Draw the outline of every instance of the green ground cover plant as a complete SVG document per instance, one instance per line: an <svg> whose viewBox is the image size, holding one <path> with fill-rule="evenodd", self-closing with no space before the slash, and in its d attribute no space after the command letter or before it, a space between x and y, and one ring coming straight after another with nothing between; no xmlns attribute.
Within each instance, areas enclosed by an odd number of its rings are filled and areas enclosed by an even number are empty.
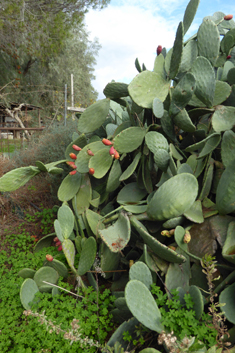
<svg viewBox="0 0 235 353"><path fill-rule="evenodd" d="M2 249L0 260L1 291L0 294L0 310L1 314L0 323L0 352L83 352L84 348L88 352L96 352L98 347L104 345L105 340L109 332L113 326L108 308L113 302L113 298L110 293L110 290L100 288L97 301L97 292L90 287L85 294L80 289L79 294L79 299L75 296L70 295L62 290L63 288L69 291L74 290L73 285L60 280L58 284L61 288L61 295L53 297L48 293L39 293L36 297L36 304L32 305L32 311L23 311L19 295L19 291L23 280L18 274L19 270L25 267L36 269L41 267L48 251L58 259L63 260L63 254L59 254L55 247L46 248L39 252L34 254L32 252L34 244L29 234L20 229L20 232L15 234L6 234L5 239L1 246L8 244L7 251Z"/></svg>

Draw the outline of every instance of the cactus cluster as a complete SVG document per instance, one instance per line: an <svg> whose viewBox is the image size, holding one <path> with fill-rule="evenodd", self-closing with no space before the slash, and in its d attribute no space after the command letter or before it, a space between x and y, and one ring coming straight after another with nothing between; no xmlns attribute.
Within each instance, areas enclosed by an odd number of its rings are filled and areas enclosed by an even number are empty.
<svg viewBox="0 0 235 353"><path fill-rule="evenodd" d="M203 287L198 279L205 280L201 275L200 260L206 254L220 254L218 266L223 283L229 278L229 287L219 284L215 291L220 294L220 302L227 301L224 309L227 320L234 325L235 307L233 299L234 281L234 259L235 167L235 23L230 15L219 12L204 18L196 34L187 40L183 39L197 12L199 0L190 0L183 18L177 29L173 47L169 50L159 45L153 69L149 70L136 59L135 64L138 73L130 83L109 82L103 92L106 97L88 107L78 118L78 134L74 133L72 140L65 152L65 160L45 165L39 161L33 166L16 169L0 177L0 192L14 191L40 172L57 173L61 171L56 164L67 163L72 169L62 182L58 191L58 199L62 202L54 226L56 235L70 267L81 283L81 277L90 270L96 257L100 259L100 267L106 277L113 280L113 285L122 289L122 297L117 299L114 314L121 321L120 332L133 322L130 315L151 329L160 333L163 329L158 308L153 302L148 287L152 280L156 281L156 271L169 289L178 288L193 295L197 315L201 315L204 302L199 288ZM43 286L39 278L44 278L45 268L39 274L27 269L25 273L26 279L21 291L22 303L27 306L33 294ZM130 278L124 275L120 277L115 271L129 267L130 261L143 261L143 266L138 262L130 270ZM45 269L54 273L53 282L57 281L57 268L53 267L54 259ZM80 253L78 270L74 266L75 252ZM50 241L53 234L37 245L39 249ZM91 282L95 285L92 274L88 273Z"/></svg>

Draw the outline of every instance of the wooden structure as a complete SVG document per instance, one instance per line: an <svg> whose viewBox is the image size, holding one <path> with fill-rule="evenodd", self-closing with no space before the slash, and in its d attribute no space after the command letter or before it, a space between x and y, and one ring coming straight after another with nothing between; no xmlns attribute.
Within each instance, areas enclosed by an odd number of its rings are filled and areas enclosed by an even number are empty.
<svg viewBox="0 0 235 353"><path fill-rule="evenodd" d="M0 104L0 132L9 132L13 133L13 138L20 138L20 132L24 131L27 138L31 137L28 131L40 131L44 129L44 127L41 127L41 123L40 112L43 108L29 104L25 103L20 104L13 102L9 104L9 107L1 103ZM30 127L24 125L19 117L19 113L24 114L25 119L27 123L27 111L38 110L38 127Z"/></svg>

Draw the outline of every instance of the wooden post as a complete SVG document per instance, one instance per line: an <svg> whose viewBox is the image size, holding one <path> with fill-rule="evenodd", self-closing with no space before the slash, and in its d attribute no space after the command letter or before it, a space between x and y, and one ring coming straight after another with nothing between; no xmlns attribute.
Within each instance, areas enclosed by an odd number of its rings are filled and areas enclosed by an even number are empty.
<svg viewBox="0 0 235 353"><path fill-rule="evenodd" d="M64 126L66 126L67 111L67 84L65 84L64 101L65 100L64 115Z"/></svg>

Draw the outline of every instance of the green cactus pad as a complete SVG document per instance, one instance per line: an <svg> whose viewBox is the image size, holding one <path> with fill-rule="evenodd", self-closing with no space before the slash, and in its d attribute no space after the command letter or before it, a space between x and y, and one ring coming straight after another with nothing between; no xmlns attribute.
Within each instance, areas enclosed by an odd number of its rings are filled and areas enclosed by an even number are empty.
<svg viewBox="0 0 235 353"><path fill-rule="evenodd" d="M75 196L72 201L73 203L73 207L75 211L76 214L79 215L83 213L86 209L87 208L89 208L91 199L92 199L92 190L90 180L88 175L86 174L82 176L81 186L78 192Z"/></svg>
<svg viewBox="0 0 235 353"><path fill-rule="evenodd" d="M100 221L104 218L102 216L95 212L89 209L86 209L86 218L91 229L94 235L98 236L98 230L100 229L104 229L105 227L103 223Z"/></svg>
<svg viewBox="0 0 235 353"><path fill-rule="evenodd" d="M130 310L135 318L139 321L145 326L151 330L161 333L164 329L164 327L161 323L161 314L156 302L148 288L141 282L137 280L132 280L127 283L125 290L125 294L126 302Z"/></svg>
<svg viewBox="0 0 235 353"><path fill-rule="evenodd" d="M177 126L181 129L186 132L193 132L197 129L196 128L192 122L190 118L186 109L182 109L177 115L173 117L173 120L176 126Z"/></svg>
<svg viewBox="0 0 235 353"><path fill-rule="evenodd" d="M86 152L90 149L93 153L94 154L103 149L107 149L108 147L103 144L102 141L94 141L96 142L92 142L87 145L81 150L77 156L77 159L75 160L75 164L77 167L77 171L81 173L88 173L89 169L89 166L88 168L89 161L92 157Z"/></svg>
<svg viewBox="0 0 235 353"><path fill-rule="evenodd" d="M211 107L213 103L214 96L215 90L215 76L214 69L208 59L200 56L199 55L193 64L191 73L193 74L196 80L196 86L195 93L198 98L209 107Z"/></svg>
<svg viewBox="0 0 235 353"><path fill-rule="evenodd" d="M78 121L78 131L82 132L83 133L89 133L94 131L100 127L104 122L107 116L108 116L110 104L110 99L106 98L106 99L101 100L89 106L81 115Z"/></svg>
<svg viewBox="0 0 235 353"><path fill-rule="evenodd" d="M137 183L135 182L127 184L120 190L120 191L117 196L117 201L119 204L123 204L127 205L130 204L137 203L143 199L147 194L147 191L139 188Z"/></svg>
<svg viewBox="0 0 235 353"><path fill-rule="evenodd" d="M169 262L182 263L186 260L184 256L179 255L173 250L161 243L155 238L148 233L144 228L144 227L141 222L140 222L133 216L131 216L130 219L131 224L138 232L143 239L144 241L154 253L155 254L160 258Z"/></svg>
<svg viewBox="0 0 235 353"><path fill-rule="evenodd" d="M124 349L127 349L129 342L128 341L124 341L123 337L123 333L127 331L133 336L131 337L135 337L135 335L136 327L139 323L137 319L133 317L129 320L122 323L116 330L112 335L108 342L107 341L107 346L112 347L114 347L117 342L119 342Z"/></svg>
<svg viewBox="0 0 235 353"><path fill-rule="evenodd" d="M220 179L217 187L216 196L216 206L220 214L224 214L222 215L228 214L234 211L235 209L235 180L234 165L234 161L228 165L228 166L223 173Z"/></svg>
<svg viewBox="0 0 235 353"><path fill-rule="evenodd" d="M186 34L186 33L190 27L192 23L194 18L197 11L197 10L200 0L190 0L187 6L185 11L183 20L184 30L184 34Z"/></svg>
<svg viewBox="0 0 235 353"><path fill-rule="evenodd" d="M176 115L181 112L182 109L187 105L191 98L194 92L196 86L195 77L189 72L183 76L183 77L174 89L172 95L172 99L169 110L171 115Z"/></svg>
<svg viewBox="0 0 235 353"><path fill-rule="evenodd" d="M88 165L89 168L93 168L94 170L95 171L93 176L98 179L100 179L107 173L111 166L113 161L113 159L109 152L109 149L102 149L95 153L95 155L91 158L90 159Z"/></svg>
<svg viewBox="0 0 235 353"><path fill-rule="evenodd" d="M112 225L105 229L99 230L98 232L100 236L105 243L113 253L119 252L123 249L124 249L130 239L131 230L130 227L130 222L128 216L124 213L120 213L117 221Z"/></svg>
<svg viewBox="0 0 235 353"><path fill-rule="evenodd" d="M114 99L128 96L129 95L128 90L128 85L124 83L115 82L111 82L106 85L103 91L104 94L107 98Z"/></svg>
<svg viewBox="0 0 235 353"><path fill-rule="evenodd" d="M33 278L36 272L35 270L29 268L25 268L23 269L18 272L18 276L19 276L26 279L27 278Z"/></svg>
<svg viewBox="0 0 235 353"><path fill-rule="evenodd" d="M233 160L235 155L235 133L231 130L224 132L221 145L221 155L223 164L226 168Z"/></svg>
<svg viewBox="0 0 235 353"><path fill-rule="evenodd" d="M185 150L187 152L193 152L199 150L200 150L205 146L206 142L215 136L219 136L219 134L217 133L212 133L212 134L208 136L208 137L204 139L199 142L187 147ZM209 145L208 146L209 148Z"/></svg>
<svg viewBox="0 0 235 353"><path fill-rule="evenodd" d="M235 67L234 67L230 69L227 76L228 83L231 85L234 85L235 83Z"/></svg>
<svg viewBox="0 0 235 353"><path fill-rule="evenodd" d="M45 284L43 285L42 285L39 287L39 291L42 293L48 293L52 292L53 286L52 286Z"/></svg>
<svg viewBox="0 0 235 353"><path fill-rule="evenodd" d="M207 19L203 21L198 30L197 36L198 50L198 55L206 58L210 61L212 65L214 65L216 61L219 54L220 46L220 34L218 28L218 26L211 20Z"/></svg>
<svg viewBox="0 0 235 353"><path fill-rule="evenodd" d="M31 308L29 304L29 303L33 301L34 299L35 294L40 291L39 290L38 287L34 280L30 278L28 278L22 283L20 291L20 299L23 306L26 310L30 310Z"/></svg>
<svg viewBox="0 0 235 353"><path fill-rule="evenodd" d="M174 176L161 185L159 189L156 191L148 205L147 213L150 218L154 220L165 220L183 215L193 204L197 196L198 190L198 183L196 178L192 175L188 173L183 173Z"/></svg>
<svg viewBox="0 0 235 353"><path fill-rule="evenodd" d="M189 288L189 293L192 298L194 305L192 309L193 310L195 311L195 317L198 321L200 319L204 311L204 303L202 294L200 290L197 286L193 285L192 284Z"/></svg>
<svg viewBox="0 0 235 353"><path fill-rule="evenodd" d="M74 227L74 215L70 207L65 204L64 204L58 209L58 213L57 215L58 219L62 232L63 237L66 239L68 239L72 232Z"/></svg>
<svg viewBox="0 0 235 353"><path fill-rule="evenodd" d="M114 160L114 162L108 176L108 178L106 186L106 192L110 192L114 191L119 187L120 183L120 176L122 175L122 171L121 166L119 160Z"/></svg>
<svg viewBox="0 0 235 353"><path fill-rule="evenodd" d="M75 248L73 242L69 239L65 239L62 243L62 248L67 261L71 269L75 272L74 266L75 252Z"/></svg>
<svg viewBox="0 0 235 353"><path fill-rule="evenodd" d="M128 167L121 175L119 178L120 181L126 180L127 179L133 174L136 169L140 159L142 155L142 153L140 152L138 152L132 162Z"/></svg>
<svg viewBox="0 0 235 353"><path fill-rule="evenodd" d="M146 212L147 208L147 205L124 205L123 208L125 211L130 212L134 214L141 214L145 212Z"/></svg>
<svg viewBox="0 0 235 353"><path fill-rule="evenodd" d="M138 353L162 353L154 348L146 348L142 350Z"/></svg>
<svg viewBox="0 0 235 353"><path fill-rule="evenodd" d="M235 241L234 236L235 226L235 222L231 222L228 227L227 235L222 251L222 256L228 261L234 264L235 264Z"/></svg>
<svg viewBox="0 0 235 353"><path fill-rule="evenodd" d="M58 272L59 276L64 277L62 278L67 278L68 276L68 270L66 266L60 261L56 259L53 259L53 261L45 261L44 266L52 267L53 268Z"/></svg>
<svg viewBox="0 0 235 353"><path fill-rule="evenodd" d="M45 165L40 161L36 161L35 163L37 168L41 171L43 172L47 172L47 169Z"/></svg>
<svg viewBox="0 0 235 353"><path fill-rule="evenodd" d="M212 152L219 144L221 140L221 136L219 132L218 134L214 133L216 134L211 135L210 139L207 140L202 150L197 158L198 159L204 158L206 156Z"/></svg>
<svg viewBox="0 0 235 353"><path fill-rule="evenodd" d="M149 131L145 136L145 141L148 147L153 154L155 154L159 149L163 149L167 151L169 150L169 147L167 139L160 133L159 133L155 131Z"/></svg>
<svg viewBox="0 0 235 353"><path fill-rule="evenodd" d="M36 283L38 287L39 287L46 284L42 281L45 281L54 284L56 284L59 278L59 274L58 273L55 269L51 267L46 266L41 268L35 273L34 278L34 280Z"/></svg>
<svg viewBox="0 0 235 353"><path fill-rule="evenodd" d="M185 218L182 216L178 217L177 217L170 219L163 223L163 228L170 229L172 229L179 225L180 225L184 222Z"/></svg>
<svg viewBox="0 0 235 353"><path fill-rule="evenodd" d="M65 158L69 160L71 160L69 154L71 153L75 153L77 155L80 153L76 151L75 151L73 147L71 146L76 145L81 148L85 147L87 143L87 139L85 135L86 134L81 134L81 135L73 140L67 147L65 151Z"/></svg>
<svg viewBox="0 0 235 353"><path fill-rule="evenodd" d="M225 304L222 308L223 311L227 320L234 324L235 324L235 308L234 297L235 287L235 283L232 284L227 287L227 288L222 291L219 297L219 303L221 304Z"/></svg>
<svg viewBox="0 0 235 353"><path fill-rule="evenodd" d="M165 80L166 76L164 66L164 64L165 60L163 54L162 56L162 52L160 55L156 56L154 63L154 67L153 71L158 74L162 76Z"/></svg>
<svg viewBox="0 0 235 353"><path fill-rule="evenodd" d="M96 241L93 237L89 237L86 241L84 247L83 245L82 249L77 272L78 272L79 277L80 276L84 275L87 271L89 271L94 262L96 256L96 252L97 248Z"/></svg>
<svg viewBox="0 0 235 353"><path fill-rule="evenodd" d="M159 169L160 169L164 172L166 172L168 168L170 161L170 156L168 152L166 150L162 149L159 149L155 152L154 157L154 161Z"/></svg>
<svg viewBox="0 0 235 353"><path fill-rule="evenodd" d="M204 221L202 209L202 205L200 200L198 200L194 202L194 203L188 211L184 213L184 216L191 221L195 223L203 223Z"/></svg>
<svg viewBox="0 0 235 353"><path fill-rule="evenodd" d="M155 98L153 101L152 106L153 114L158 118L162 118L162 117L164 114L164 107L163 103L159 98Z"/></svg>
<svg viewBox="0 0 235 353"><path fill-rule="evenodd" d="M136 104L144 108L152 108L153 99L158 98L163 102L167 96L170 85L170 81L166 81L160 74L146 70L137 75L131 82L128 87L129 94Z"/></svg>
<svg viewBox="0 0 235 353"><path fill-rule="evenodd" d="M188 245L183 241L185 233L185 229L181 226L177 226L175 229L174 236L176 242L180 249L188 255L193 258L199 261L202 259L194 255L188 251Z"/></svg>
<svg viewBox="0 0 235 353"><path fill-rule="evenodd" d="M68 174L63 180L59 187L57 195L59 200L63 202L71 200L77 193L80 187L81 183L81 174L79 173L77 173L73 175Z"/></svg>
<svg viewBox="0 0 235 353"><path fill-rule="evenodd" d="M40 239L36 244L34 248L34 252L38 252L39 251L45 247L47 247L51 246L52 242L54 237L56 237L56 233L52 233L50 234L49 234Z"/></svg>
<svg viewBox="0 0 235 353"><path fill-rule="evenodd" d="M130 267L129 274L129 279L131 280L135 280L135 279L140 281L144 284L145 284L148 289L150 290L151 285L153 282L152 276L150 271L147 265L144 263L140 261L138 262L137 262Z"/></svg>
<svg viewBox="0 0 235 353"><path fill-rule="evenodd" d="M169 72L169 79L174 79L178 72L180 66L183 49L183 43L184 31L183 22L180 22L177 29L176 36L173 47Z"/></svg>
<svg viewBox="0 0 235 353"><path fill-rule="evenodd" d="M130 127L122 131L117 135L115 137L113 141L113 145L116 150L120 153L128 153L133 151L139 147L141 145L145 135L145 129L140 127Z"/></svg>
<svg viewBox="0 0 235 353"><path fill-rule="evenodd" d="M225 131L228 130L232 129L235 124L235 107L221 105L216 107L216 111L214 113L212 117L212 123L213 129L217 132Z"/></svg>
<svg viewBox="0 0 235 353"><path fill-rule="evenodd" d="M165 284L169 291L173 291L171 290L176 288L181 287L186 291L188 291L189 287L190 271L190 263L189 258L186 254L186 261L182 264L180 265L176 263L170 263L165 277ZM185 252L179 248L177 248L176 251L179 254L184 254L185 257Z"/></svg>
<svg viewBox="0 0 235 353"><path fill-rule="evenodd" d="M118 268L121 256L121 253L115 253L110 250L108 246L107 247L105 243L102 243L101 256L101 267L104 272L106 272L105 274L105 278L107 279L113 276L113 271L117 270Z"/></svg>
<svg viewBox="0 0 235 353"><path fill-rule="evenodd" d="M36 167L31 166L27 167L23 167L12 170L3 175L0 179L0 191L3 192L9 192L17 190L19 188L24 185L31 179L36 175L40 173L40 170Z"/></svg>
<svg viewBox="0 0 235 353"><path fill-rule="evenodd" d="M215 88L215 93L213 101L213 106L216 106L223 103L226 99L230 96L232 88L226 83L228 82L216 81Z"/></svg>
<svg viewBox="0 0 235 353"><path fill-rule="evenodd" d="M203 185L201 192L198 198L200 200L204 200L209 194L211 190L213 180L214 164L212 159L210 162L209 160L208 166L206 169L204 174Z"/></svg>
<svg viewBox="0 0 235 353"><path fill-rule="evenodd" d="M186 72L190 70L192 66L198 55L198 53L197 42L194 40L190 40L186 45L183 50L182 59L181 57L181 62L179 70L181 72Z"/></svg>
<svg viewBox="0 0 235 353"><path fill-rule="evenodd" d="M180 165L177 170L177 174L183 173L187 173L194 174L192 169L189 164L185 163L184 163Z"/></svg>
<svg viewBox="0 0 235 353"><path fill-rule="evenodd" d="M56 219L54 222L54 227L56 235L61 242L65 241L64 240L64 239L61 226L58 220Z"/></svg>

